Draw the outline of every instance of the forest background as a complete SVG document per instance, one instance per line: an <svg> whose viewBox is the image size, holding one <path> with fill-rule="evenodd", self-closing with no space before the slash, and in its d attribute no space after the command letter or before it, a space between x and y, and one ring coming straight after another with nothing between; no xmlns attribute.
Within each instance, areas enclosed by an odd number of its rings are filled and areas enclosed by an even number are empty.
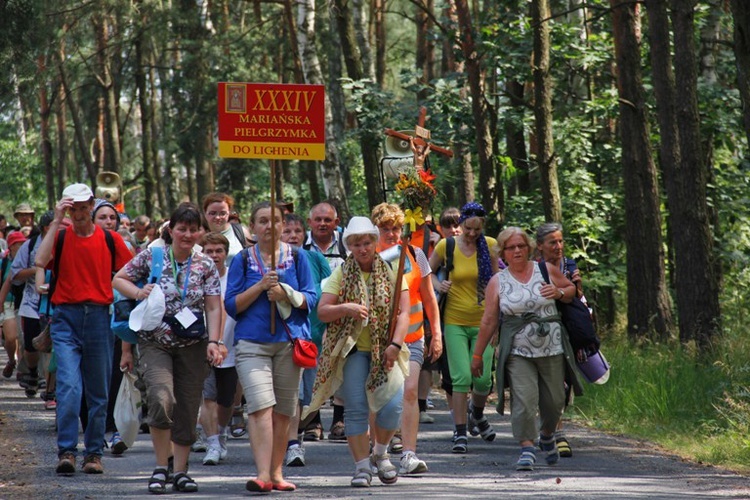
<svg viewBox="0 0 750 500"><path fill-rule="evenodd" d="M454 151L453 159L430 154L439 194L432 213L476 199L489 210L488 233L493 236L505 225L518 225L530 231L547 219L565 224L567 255L577 259L614 374L607 386L593 387L576 404L575 417L602 428L644 436L692 458L741 468L750 466L750 350L746 328L750 273L750 224L747 207L750 196L750 2L743 0L328 0L114 0L80 1L7 0L0 3L0 212L10 217L17 202L30 202L38 210L52 207L65 184L80 181L95 185L97 172L114 171L122 176L126 211L162 219L180 202L217 190L232 193L245 223L250 204L270 197L268 162L217 158L217 83L221 81L325 84L326 88L326 160L319 162L280 162L276 195L294 203L299 214L323 199L335 199L344 220L386 199L399 201L390 183L381 183L384 129L413 130L420 106L425 106L434 142Z"/></svg>

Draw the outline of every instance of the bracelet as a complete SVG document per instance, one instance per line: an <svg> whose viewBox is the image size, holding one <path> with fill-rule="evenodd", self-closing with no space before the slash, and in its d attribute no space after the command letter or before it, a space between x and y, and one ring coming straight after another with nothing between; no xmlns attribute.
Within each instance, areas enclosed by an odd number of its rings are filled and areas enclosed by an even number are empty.
<svg viewBox="0 0 750 500"><path fill-rule="evenodd" d="M483 356L479 355L475 353L474 353L472 357L474 358L472 359L483 359Z"/></svg>
<svg viewBox="0 0 750 500"><path fill-rule="evenodd" d="M392 342L389 344L398 348L400 350L402 349L402 345L399 344L395 342Z"/></svg>
<svg viewBox="0 0 750 500"><path fill-rule="evenodd" d="M219 341L215 340L210 340L209 339L208 344L213 344L211 343L219 345Z"/></svg>

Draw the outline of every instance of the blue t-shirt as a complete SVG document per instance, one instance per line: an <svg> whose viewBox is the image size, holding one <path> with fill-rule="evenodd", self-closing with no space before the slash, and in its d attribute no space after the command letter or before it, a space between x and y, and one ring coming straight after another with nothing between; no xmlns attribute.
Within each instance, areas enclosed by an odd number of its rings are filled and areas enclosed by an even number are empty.
<svg viewBox="0 0 750 500"><path fill-rule="evenodd" d="M309 311L315 308L319 296L316 289L307 253L300 251L293 252L289 245L284 244L284 252L278 260L276 267L280 283L286 283L293 289L300 292L305 296L308 309L304 310L293 307L290 317L283 321L276 308L275 335L270 334L270 315L271 305L266 293L260 293L253 303L242 312L237 312L236 301L237 296L261 280L263 275L259 266L259 260L254 255L256 247L249 248L247 253L241 253L233 259L228 271L225 307L227 314L236 320L234 343L244 340L260 343L285 342L290 340L283 327L285 321L293 338L311 339ZM248 256L246 259L239 256Z"/></svg>

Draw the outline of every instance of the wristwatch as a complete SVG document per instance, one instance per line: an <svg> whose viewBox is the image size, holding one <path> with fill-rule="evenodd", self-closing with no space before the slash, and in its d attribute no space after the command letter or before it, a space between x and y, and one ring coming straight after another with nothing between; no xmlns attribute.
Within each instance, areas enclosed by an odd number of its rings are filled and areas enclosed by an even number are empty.
<svg viewBox="0 0 750 500"><path fill-rule="evenodd" d="M225 342L222 340L209 340L208 342L209 344L214 343L220 346L225 345Z"/></svg>

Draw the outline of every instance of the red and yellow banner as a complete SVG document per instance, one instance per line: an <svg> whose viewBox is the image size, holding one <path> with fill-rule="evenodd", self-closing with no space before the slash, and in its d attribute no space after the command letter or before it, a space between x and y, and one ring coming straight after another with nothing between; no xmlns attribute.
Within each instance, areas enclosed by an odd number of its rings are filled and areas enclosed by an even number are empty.
<svg viewBox="0 0 750 500"><path fill-rule="evenodd" d="M325 106L324 85L250 83L237 83L219 82L218 87L219 157L238 158L320 160L325 159Z"/></svg>

